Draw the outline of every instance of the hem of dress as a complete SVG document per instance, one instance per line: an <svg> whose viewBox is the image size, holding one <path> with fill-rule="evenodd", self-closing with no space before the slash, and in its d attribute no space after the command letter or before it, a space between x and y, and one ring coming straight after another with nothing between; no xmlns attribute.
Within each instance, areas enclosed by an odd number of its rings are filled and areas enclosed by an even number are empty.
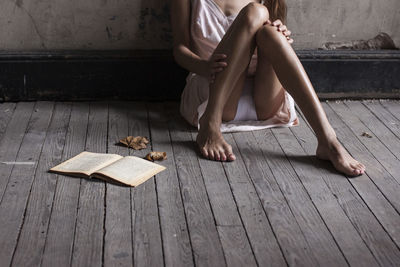
<svg viewBox="0 0 400 267"><path fill-rule="evenodd" d="M252 131L266 129L276 127L290 127L294 126L299 125L299 121L296 113L294 105L294 101L290 94L285 91L285 101L288 105L287 110L289 117L288 121L280 121L274 114L270 119L264 120L250 120L236 121L224 122L221 124L220 131L223 133L237 132ZM205 111L208 101L206 100L198 106L197 111L197 129L200 129L199 121ZM282 105L286 105L283 102ZM192 125L196 127L193 123Z"/></svg>

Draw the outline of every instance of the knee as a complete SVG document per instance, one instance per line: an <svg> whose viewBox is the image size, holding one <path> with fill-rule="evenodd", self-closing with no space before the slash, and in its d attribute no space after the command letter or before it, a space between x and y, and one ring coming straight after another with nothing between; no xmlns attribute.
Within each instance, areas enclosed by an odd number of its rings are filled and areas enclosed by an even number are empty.
<svg viewBox="0 0 400 267"><path fill-rule="evenodd" d="M263 25L263 26L259 28L256 34L256 42L258 47L261 48L266 48L272 46L276 47L277 46L279 47L284 45L288 43L285 37L282 33L277 31L276 27L269 25Z"/></svg>
<svg viewBox="0 0 400 267"><path fill-rule="evenodd" d="M249 29L250 30L256 32L269 18L269 14L268 10L264 5L257 3L252 2L245 6L241 11L243 20L245 20L243 22Z"/></svg>

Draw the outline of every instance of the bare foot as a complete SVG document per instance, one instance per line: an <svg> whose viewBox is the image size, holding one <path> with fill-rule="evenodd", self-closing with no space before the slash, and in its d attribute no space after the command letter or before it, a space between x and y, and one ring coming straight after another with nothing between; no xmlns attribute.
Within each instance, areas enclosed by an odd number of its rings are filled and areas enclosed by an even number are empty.
<svg viewBox="0 0 400 267"><path fill-rule="evenodd" d="M323 144L319 143L317 148L316 155L319 158L325 160L330 160L336 169L341 172L349 176L357 176L363 174L365 171L365 166L361 163L354 159L342 146L337 139L333 139L335 140L327 143L328 144Z"/></svg>
<svg viewBox="0 0 400 267"><path fill-rule="evenodd" d="M200 121L200 127L199 132L197 136L196 141L199 147L201 154L206 158L211 160L222 161L232 161L236 159L236 158L232 151L232 147L225 141L221 133L219 127L221 127L217 124L211 125L213 124L209 123L202 117Z"/></svg>

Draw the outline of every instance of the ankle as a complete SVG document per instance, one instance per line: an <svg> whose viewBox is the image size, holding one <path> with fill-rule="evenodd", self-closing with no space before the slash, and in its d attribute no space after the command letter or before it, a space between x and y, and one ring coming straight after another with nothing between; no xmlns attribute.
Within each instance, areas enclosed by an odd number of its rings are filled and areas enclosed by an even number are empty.
<svg viewBox="0 0 400 267"><path fill-rule="evenodd" d="M222 120L220 119L218 119L214 116L210 116L206 114L205 114L200 118L199 122L200 126L211 128L219 128L222 122Z"/></svg>
<svg viewBox="0 0 400 267"><path fill-rule="evenodd" d="M320 136L317 136L318 143L320 144L329 145L336 144L338 142L336 134L333 130Z"/></svg>

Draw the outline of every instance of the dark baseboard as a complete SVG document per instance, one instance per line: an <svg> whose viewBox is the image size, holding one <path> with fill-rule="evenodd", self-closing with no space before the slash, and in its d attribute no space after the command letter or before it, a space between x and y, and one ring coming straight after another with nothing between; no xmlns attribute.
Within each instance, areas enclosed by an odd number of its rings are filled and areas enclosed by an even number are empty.
<svg viewBox="0 0 400 267"><path fill-rule="evenodd" d="M57 51L35 52L0 52L0 101L59 100L95 100L108 99L131 100L178 100L184 86L187 72L174 63L171 51L167 50L136 50L134 51ZM382 51L334 51L312 50L301 50L296 51L304 66L320 98L400 98L400 51L396 50Z"/></svg>

